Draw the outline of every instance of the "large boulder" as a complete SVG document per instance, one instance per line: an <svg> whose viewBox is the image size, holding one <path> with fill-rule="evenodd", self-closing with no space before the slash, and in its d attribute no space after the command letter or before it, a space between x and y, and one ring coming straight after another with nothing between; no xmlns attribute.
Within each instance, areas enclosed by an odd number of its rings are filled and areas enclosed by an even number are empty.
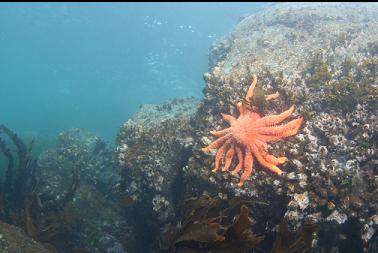
<svg viewBox="0 0 378 253"><path fill-rule="evenodd" d="M188 194L199 193L205 189L221 195L226 198L235 195L268 201L271 205L258 207L252 212L261 217L260 222L266 222L268 229L272 229L281 218L285 217L291 226L300 226L307 218L318 223L334 224L331 229L324 226L321 240L332 240L327 246L319 244L323 249L344 252L357 252L369 241L378 225L377 137L378 65L378 5L374 3L356 4L325 3L309 4L275 4L263 12L246 17L226 36L215 43L210 53L210 71L203 76L206 82L204 98L194 119L195 129L193 155L183 170ZM297 135L286 138L269 146L269 152L276 156L286 156L289 160L279 167L287 173L280 177L267 171L256 163L252 176L246 182L243 187L237 187L239 177L222 172L212 173L214 154L205 154L200 150L214 140L208 131L228 127L219 113L238 115L236 105L245 95L254 73L258 79L253 105L263 115L278 114L295 104L296 110L292 118L300 115L305 118L305 123ZM281 97L272 101L264 101L262 95L273 93L278 90ZM339 231L330 237L323 236L331 231ZM351 246L350 241L356 242Z"/></svg>
<svg viewBox="0 0 378 253"><path fill-rule="evenodd" d="M193 98L175 99L159 105L148 104L142 105L132 118L123 124L118 133L116 145L119 166L123 168L125 180L124 184L125 192L134 201L133 208L136 225L145 236L139 241L139 252L146 252L163 225L172 220L176 220L176 208L182 200L180 192L183 187L182 182L182 167L186 164L193 145L193 127L191 120L198 106L198 100Z"/></svg>

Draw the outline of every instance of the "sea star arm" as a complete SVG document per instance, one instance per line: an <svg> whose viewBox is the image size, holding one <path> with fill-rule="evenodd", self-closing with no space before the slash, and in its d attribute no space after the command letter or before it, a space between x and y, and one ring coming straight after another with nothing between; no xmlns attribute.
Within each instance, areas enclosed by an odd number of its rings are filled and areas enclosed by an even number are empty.
<svg viewBox="0 0 378 253"><path fill-rule="evenodd" d="M285 158L287 157L278 157L278 158L272 155L268 154L266 146L264 146L256 145L262 156L267 162L273 164L273 165L277 165L285 163L287 159Z"/></svg>
<svg viewBox="0 0 378 253"><path fill-rule="evenodd" d="M236 118L230 115L221 113L222 116L225 121L231 125L232 123L236 121Z"/></svg>
<svg viewBox="0 0 378 253"><path fill-rule="evenodd" d="M221 137L231 132L231 129L229 128L227 128L222 130L216 131L210 131L211 134L216 137Z"/></svg>
<svg viewBox="0 0 378 253"><path fill-rule="evenodd" d="M262 135L278 135L292 129L299 129L300 126L303 120L300 118L292 120L285 124L277 126L263 127L255 128L256 133Z"/></svg>
<svg viewBox="0 0 378 253"><path fill-rule="evenodd" d="M285 157L278 157L278 158L272 155L266 154L265 156L265 160L270 163L276 165L282 164L286 162L287 158Z"/></svg>
<svg viewBox="0 0 378 253"><path fill-rule="evenodd" d="M285 111L280 114L276 115L272 115L266 116L257 120L256 121L253 125L255 127L263 127L275 125L280 123L287 118L292 114L295 108L294 105L289 108L289 109Z"/></svg>
<svg viewBox="0 0 378 253"><path fill-rule="evenodd" d="M255 145L264 149L262 150L267 150L267 143L264 141L257 138L253 141L257 144ZM263 136L258 136L262 139Z"/></svg>
<svg viewBox="0 0 378 253"><path fill-rule="evenodd" d="M253 80L246 94L245 99L247 102L251 102L252 101L253 93L255 87L257 82L257 78L256 75L253 75Z"/></svg>
<svg viewBox="0 0 378 253"><path fill-rule="evenodd" d="M240 116L241 115L245 114L247 110L243 104L242 102L238 102L237 104L237 108L239 112Z"/></svg>
<svg viewBox="0 0 378 253"><path fill-rule="evenodd" d="M217 139L208 145L207 147L203 148L202 149L203 152L208 152L209 150L218 148L220 146L227 140L231 137L231 133L227 134L223 136L218 139Z"/></svg>
<svg viewBox="0 0 378 253"><path fill-rule="evenodd" d="M216 154L215 158L215 162L214 169L211 171L215 172L219 170L221 160L223 156L226 152L228 148L231 141L229 138L221 147L220 147Z"/></svg>
<svg viewBox="0 0 378 253"><path fill-rule="evenodd" d="M303 118L299 118L289 122L290 125L280 131L279 130L276 134L274 129L271 130L271 132L266 132L266 134L262 134L260 131L258 135L257 135L259 139L263 140L266 142L272 142L277 141L283 138L294 135L297 133L300 127L303 122Z"/></svg>
<svg viewBox="0 0 378 253"><path fill-rule="evenodd" d="M240 178L240 182L238 184L239 187L243 186L244 182L247 180L251 173L253 168L253 157L250 148L246 148L245 154L244 165L244 171L241 176Z"/></svg>
<svg viewBox="0 0 378 253"><path fill-rule="evenodd" d="M230 173L233 175L237 174L242 168L243 167L243 163L244 159L242 150L238 147L235 147L235 151L238 159L238 163L234 170Z"/></svg>
<svg viewBox="0 0 378 253"><path fill-rule="evenodd" d="M261 165L265 167L274 173L277 174L281 175L282 173L282 171L275 165L267 162L261 154L256 145L252 143L251 145L251 149L253 154Z"/></svg>
<svg viewBox="0 0 378 253"><path fill-rule="evenodd" d="M265 100L267 101L275 99L279 97L279 92L277 91L273 94L265 95Z"/></svg>
<svg viewBox="0 0 378 253"><path fill-rule="evenodd" d="M225 164L223 169L221 170L224 171L228 171L229 168L232 162L233 157L235 153L235 151L234 144L231 144L231 146L229 150L227 152L225 156Z"/></svg>

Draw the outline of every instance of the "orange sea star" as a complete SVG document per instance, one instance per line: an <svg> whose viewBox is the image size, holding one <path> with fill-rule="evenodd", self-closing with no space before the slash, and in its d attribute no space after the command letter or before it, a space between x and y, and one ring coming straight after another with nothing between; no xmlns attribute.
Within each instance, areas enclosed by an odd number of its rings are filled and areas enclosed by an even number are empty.
<svg viewBox="0 0 378 253"><path fill-rule="evenodd" d="M230 127L219 131L211 131L210 133L218 138L202 150L207 153L209 150L219 148L215 156L215 166L212 172L219 171L221 160L225 155L224 167L221 171L228 171L232 162L233 157L236 156L239 162L231 173L235 176L244 166L244 170L242 174L238 185L242 186L252 172L254 156L260 164L274 173L281 175L282 171L276 166L285 162L287 157L276 157L267 153L267 143L277 141L285 137L295 135L298 131L303 121L302 117L292 120L285 124L278 125L292 114L294 110L294 105L280 114L262 117L251 109L251 103L254 89L256 85L257 79L253 74L253 80L243 101L238 103L237 106L240 114L238 118L226 114L222 114L224 120L231 125ZM265 97L267 98L278 97L278 92L277 95Z"/></svg>

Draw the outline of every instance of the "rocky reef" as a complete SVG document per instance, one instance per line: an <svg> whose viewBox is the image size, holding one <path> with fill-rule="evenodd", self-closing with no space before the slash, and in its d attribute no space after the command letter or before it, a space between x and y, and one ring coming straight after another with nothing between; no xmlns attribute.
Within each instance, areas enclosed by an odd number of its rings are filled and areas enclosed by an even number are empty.
<svg viewBox="0 0 378 253"><path fill-rule="evenodd" d="M285 218L291 228L300 227L306 220L322 224L319 229L318 251L359 252L366 249L377 228L377 156L376 147L378 86L377 81L378 34L377 23L378 6L374 4L276 4L260 13L243 18L234 30L214 44L209 54L209 72L204 74L205 83L204 98L200 103L198 110L182 133L188 133L192 139L186 154L192 153L187 164L182 161L183 168L177 168L167 178L171 183L178 174L184 188L174 194L186 196L197 196L206 190L224 199L240 196L259 199L269 202L268 206L252 211L258 215L269 217L267 225L268 231ZM227 124L223 122L220 112L237 116L236 105L244 96L254 73L258 76L259 83L253 99L255 108L263 115L277 114L295 104L296 110L292 117L304 116L305 123L299 134L270 145L268 150L276 156L286 156L289 160L280 167L286 172L283 176L275 176L257 165L252 176L241 189L237 184L239 178L226 173L212 173L214 154L206 155L200 150L213 140L209 133L213 129L223 129ZM151 164L166 158L166 152L151 153L147 151L152 170L160 171L159 167ZM170 201L172 193L158 189L160 202L175 209L175 203ZM152 173L143 173L143 180L152 180L147 188L159 182L159 177ZM265 101L263 96L277 91L281 94L277 100ZM155 208L158 216L165 217L169 216L163 208ZM143 167L138 162L130 161L129 168ZM160 133L167 130L158 128L153 135L164 137ZM133 130L130 136L138 132ZM126 152L121 158L131 153ZM153 143L162 142L155 139ZM170 142L171 136L165 140Z"/></svg>
<svg viewBox="0 0 378 253"><path fill-rule="evenodd" d="M377 167L377 117L378 85L377 19L378 9L376 4L294 4L278 4L261 13L244 18L232 32L214 44L210 53L210 70L203 75L206 82L204 97L195 119L197 123L194 152L183 172L190 191L201 191L204 183L227 198L235 195L261 198L273 202L271 206L264 208L273 212L277 207L274 202L279 202L286 218L292 227L300 226L307 218L322 224L332 223L343 239L334 235L330 248L324 249L320 242L318 252L359 252L365 248L377 227L378 194ZM299 134L270 145L269 150L277 156L286 156L289 160L280 167L286 172L284 176L278 177L257 166L252 176L242 188L237 187L238 179L227 173L212 173L213 156L204 154L199 150L212 140L209 131L215 128L222 130L225 126L219 113L237 115L236 104L242 99L251 80L252 73L259 77L261 90L254 98L254 104L263 115L277 114L286 109L292 104L296 105L296 115L303 115L306 123ZM281 96L275 101L263 101L263 95L273 93L278 90ZM348 245L348 236L353 237L354 245ZM361 224L358 229L352 226L356 223ZM348 229L355 230L347 235Z"/></svg>
<svg viewBox="0 0 378 253"><path fill-rule="evenodd" d="M177 168L182 168L191 154L193 143L193 127L191 120L198 106L198 100L194 98L176 99L160 105L143 105L138 112L121 127L117 137L117 153L119 166L124 170L125 185L123 190L133 199L137 225L148 235L158 234L162 226L169 221L176 220L175 208L181 201L180 190L182 186L182 171ZM148 243L138 242L142 247L147 247ZM141 248L140 251L146 251L146 248Z"/></svg>
<svg viewBox="0 0 378 253"><path fill-rule="evenodd" d="M120 189L122 181L121 171L118 167L115 154L112 148L107 147L106 143L93 134L78 128L68 130L59 134L57 140L56 148L42 153L38 158L40 185L38 193L44 201L54 202L63 199L67 189L72 185L72 176L77 177L77 185L71 201L66 208L69 221L75 226L70 234L74 243L65 249L75 251L83 250L94 252L107 252L114 247L124 250L132 248L131 242L135 235L134 228L130 220L126 219L124 199L126 197Z"/></svg>
<svg viewBox="0 0 378 253"><path fill-rule="evenodd" d="M31 151L16 134L1 124L0 133L10 138L0 138L0 150L8 159L8 168L5 174L5 180L2 180L0 210L2 220L22 228L25 233L20 238L19 233L8 233L10 227L1 226L0 233L4 230L5 235L13 238L6 238L7 243L0 247L5 252L21 252L30 253L36 246L27 242L39 241L50 252L123 252L133 247L132 243L135 233L130 220L126 219L124 196L119 188L122 178L115 159L115 152L107 147L97 136L80 129L71 129L60 134L57 141L56 148L44 151L38 158L31 157ZM12 152L11 145L16 147L17 152ZM18 240L16 247L11 243ZM34 252L46 252L41 249Z"/></svg>
<svg viewBox="0 0 378 253"><path fill-rule="evenodd" d="M32 156L29 149L12 131L0 125L0 151L8 162L0 190L0 219L23 229L26 233L12 232L14 227L0 223L0 250L7 252L34 252L15 248L9 251L2 238L10 236L28 243L41 252L70 252L112 253L135 252L312 252L372 253L378 250L378 155L377 151L378 135L378 5L374 3L355 4L325 3L290 3L273 5L261 12L244 17L229 34L215 42L209 53L209 71L204 74L205 86L203 99L188 98L171 100L159 105L142 105L132 118L120 126L114 148L94 135L82 129L71 129L59 134L56 147L41 154L38 158ZM295 110L290 118L303 117L304 123L298 133L268 145L269 154L279 157L286 157L288 161L278 166L285 172L281 175L274 175L255 162L252 174L239 188L240 174L232 175L228 172L214 172L214 153L205 153L200 150L215 140L209 132L227 127L220 113L238 116L238 104L244 97L254 74L258 80L250 108L263 116L280 114L295 103ZM266 101L265 96L277 92L279 97ZM237 166L234 158L230 168ZM14 149L9 148L8 142L13 143Z"/></svg>
<svg viewBox="0 0 378 253"><path fill-rule="evenodd" d="M157 235L164 224L176 221L182 198L199 196L204 192L208 192L222 199L230 199L236 196L263 201L270 204L251 210L257 218L255 226L262 226L266 231L272 231L284 218L290 229L297 229L307 222L319 224L318 238L314 243L314 252L366 252L375 245L378 205L377 196L377 134L377 38L378 6L374 4L293 4L276 4L262 12L243 18L234 30L213 45L209 54L209 71L204 74L205 86L204 97L199 103L188 100L171 101L161 105L146 105L122 126L117 137L117 155L120 166L124 168L124 186L128 195L136 202L134 209L142 227ZM200 150L214 140L209 131L223 129L227 124L223 122L220 112L238 116L236 104L243 98L254 74L258 76L258 84L253 99L254 109L263 115L279 114L295 103L296 109L292 117L303 116L306 122L297 135L286 138L269 146L269 152L278 157L285 156L289 160L279 167L285 172L282 176L273 175L256 164L253 174L241 188L237 186L239 178L223 172L213 173L213 154L205 154ZM265 101L263 96L277 92L281 95L277 99Z"/></svg>

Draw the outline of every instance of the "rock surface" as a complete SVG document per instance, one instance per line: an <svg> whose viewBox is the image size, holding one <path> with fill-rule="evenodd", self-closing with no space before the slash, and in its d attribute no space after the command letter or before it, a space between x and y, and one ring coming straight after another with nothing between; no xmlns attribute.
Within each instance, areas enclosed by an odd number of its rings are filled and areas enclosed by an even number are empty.
<svg viewBox="0 0 378 253"><path fill-rule="evenodd" d="M151 222L139 224L149 228L152 223L156 232L163 224L174 220L182 197L198 196L205 191L223 198L230 198L235 195L270 203L252 210L258 224L271 231L285 217L291 227L298 227L308 220L321 224L318 245L315 252L359 252L366 248L377 227L375 216L378 211L377 151L378 52L378 4L355 4L324 3L308 4L275 4L259 13L243 18L233 31L213 45L209 54L209 72L204 74L206 85L203 99L195 113L195 106L191 100L172 101L162 105L144 105L120 130L117 140L118 161L127 173L126 193L139 203L137 210L145 210L139 218L149 218ZM252 175L242 188L237 186L239 178L226 173L212 173L214 154L204 154L200 149L213 141L208 131L227 127L219 113L237 115L236 103L243 99L253 73L258 79L254 100L254 108L263 115L277 114L296 104L296 110L292 117L302 115L305 119L305 124L299 133L269 146L269 152L276 156L286 156L289 160L280 167L286 173L281 177L271 174L256 164ZM267 102L262 99L264 94L271 94L279 90L279 99ZM353 245L346 243L352 241Z"/></svg>
<svg viewBox="0 0 378 253"><path fill-rule="evenodd" d="M48 250L41 244L28 237L21 229L11 225L1 222L0 223L0 252L5 253L54 253Z"/></svg>
<svg viewBox="0 0 378 253"><path fill-rule="evenodd" d="M204 98L195 118L196 130L194 153L184 171L188 191L200 193L203 189L209 189L226 197L240 195L272 202L270 207L252 211L256 213L272 213L277 220L285 216L292 226L298 226L308 219L318 222L333 222L344 225L344 233L352 220L357 219L363 229L355 232L365 245L372 236L378 224L373 221L378 209L377 152L378 106L378 7L376 3L356 4L300 4L287 4L278 4L262 12L243 19L230 34L215 43L210 54L210 71L203 76L206 82ZM242 99L251 80L252 73L258 76L257 86L260 94L269 94L279 91L280 97L276 100L265 102L257 94L254 98L254 106L262 115L277 114L296 104L296 111L293 116L305 116L305 124L298 134L270 145L269 150L274 156L286 156L288 161L280 166L286 173L282 178L268 172L255 163L254 173L242 188L237 187L238 178L226 173L212 173L214 154L206 155L199 150L215 139L209 134L210 130L226 128L227 124L222 120L220 112L237 116L236 103ZM330 243L341 252L346 252L339 242ZM274 221L267 226L275 227ZM359 252L349 248L349 252ZM274 210L283 210L282 214Z"/></svg>
<svg viewBox="0 0 378 253"><path fill-rule="evenodd" d="M120 253L127 249L122 246L132 248L135 234L135 230L130 220L125 217L124 207L121 200L123 195L118 194L122 179L119 168L116 163L115 154L112 149L108 149L105 144L95 135L84 130L74 128L59 134L56 147L41 154L38 160L40 176L41 180L38 191L43 204L54 206L64 198L69 190L75 177L73 170L77 170L78 176L77 188L74 194L65 207L62 223L73 228L67 233L72 237L62 248L73 250L96 252L106 252L118 247Z"/></svg>
<svg viewBox="0 0 378 253"><path fill-rule="evenodd" d="M121 127L117 137L117 147L118 161L125 174L125 193L135 201L134 208L135 221L142 232L147 235L156 236L165 223L176 219L175 209L181 201L180 197L181 181L181 169L186 162L191 153L191 149L193 145L193 126L190 119L196 111L199 102L194 98L187 99L175 99L160 105L142 105L139 111ZM141 238L139 252L146 251L147 241L155 241L152 239Z"/></svg>

